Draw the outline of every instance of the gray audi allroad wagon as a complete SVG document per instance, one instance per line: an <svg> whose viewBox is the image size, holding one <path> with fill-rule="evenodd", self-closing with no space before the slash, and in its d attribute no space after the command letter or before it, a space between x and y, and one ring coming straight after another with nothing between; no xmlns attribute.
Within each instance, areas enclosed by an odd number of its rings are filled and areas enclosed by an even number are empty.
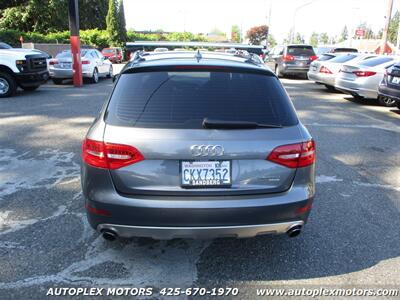
<svg viewBox="0 0 400 300"><path fill-rule="evenodd" d="M118 237L150 237L156 239L186 238L251 237L263 234L287 234L292 237L300 233L310 213L315 192L315 170L316 146L310 134L298 119L290 98L274 73L251 55L188 51L184 52L137 53L117 77L112 93L86 135L82 149L82 185L88 219L92 227L100 232L105 239L112 240Z"/></svg>

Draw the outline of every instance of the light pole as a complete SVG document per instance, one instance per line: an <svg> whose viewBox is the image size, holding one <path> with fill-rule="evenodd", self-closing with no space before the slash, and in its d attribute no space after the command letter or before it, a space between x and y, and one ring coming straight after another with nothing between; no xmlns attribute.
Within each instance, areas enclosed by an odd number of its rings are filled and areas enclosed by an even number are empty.
<svg viewBox="0 0 400 300"><path fill-rule="evenodd" d="M295 8L293 16L292 31L290 42L292 43L294 42L295 34L295 30L296 16L298 11L302 8L309 5L315 1L313 0L312 0Z"/></svg>
<svg viewBox="0 0 400 300"><path fill-rule="evenodd" d="M383 32L380 50L380 54L384 54L387 42L388 37L388 33L390 22L393 4L393 0L388 0L387 7L386 18L385 23L385 27Z"/></svg>

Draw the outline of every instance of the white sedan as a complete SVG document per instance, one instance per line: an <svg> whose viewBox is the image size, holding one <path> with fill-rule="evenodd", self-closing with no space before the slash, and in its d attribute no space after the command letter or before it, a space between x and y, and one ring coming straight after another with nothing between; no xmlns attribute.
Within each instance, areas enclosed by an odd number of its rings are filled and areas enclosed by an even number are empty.
<svg viewBox="0 0 400 300"><path fill-rule="evenodd" d="M83 78L89 79L92 83L96 83L99 81L99 77L112 77L113 71L112 63L106 58L96 49L81 49L81 56L82 72ZM50 60L49 65L49 72L50 76L55 84L61 84L64 79L70 79L73 77L72 60L71 50L67 50L58 54L55 58Z"/></svg>

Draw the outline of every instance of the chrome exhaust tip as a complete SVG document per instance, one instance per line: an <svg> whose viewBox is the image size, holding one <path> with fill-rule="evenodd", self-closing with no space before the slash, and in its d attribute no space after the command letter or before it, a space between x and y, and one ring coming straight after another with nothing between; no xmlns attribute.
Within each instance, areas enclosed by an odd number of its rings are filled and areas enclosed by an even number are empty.
<svg viewBox="0 0 400 300"><path fill-rule="evenodd" d="M292 237L296 237L297 236L301 233L302 227L301 225L296 225L292 227L287 231L287 235L292 238Z"/></svg>
<svg viewBox="0 0 400 300"><path fill-rule="evenodd" d="M101 231L102 235L103 238L108 241L112 241L117 240L115 239L119 236L117 236L116 232L112 231L114 230L104 229L106 230Z"/></svg>

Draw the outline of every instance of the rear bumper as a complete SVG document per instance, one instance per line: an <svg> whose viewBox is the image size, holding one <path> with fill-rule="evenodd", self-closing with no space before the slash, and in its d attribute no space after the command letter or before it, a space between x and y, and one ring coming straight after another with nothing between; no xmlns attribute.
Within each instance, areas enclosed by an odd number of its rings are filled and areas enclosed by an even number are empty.
<svg viewBox="0 0 400 300"><path fill-rule="evenodd" d="M286 74L307 74L307 73L309 70L309 65L303 66L294 65L286 64L282 64L281 72L285 73Z"/></svg>
<svg viewBox="0 0 400 300"><path fill-rule="evenodd" d="M320 83L331 86L334 86L335 84L335 75L333 74L329 74L310 72L310 70L307 74L309 80L316 81L314 82Z"/></svg>
<svg viewBox="0 0 400 300"><path fill-rule="evenodd" d="M395 100L398 102L400 102L400 89L398 88L392 88L386 85L380 85L379 88L379 95L387 97Z"/></svg>
<svg viewBox="0 0 400 300"><path fill-rule="evenodd" d="M105 230L110 230L116 233L119 237L123 237L127 238L132 237L149 237L160 240L164 239L185 238L196 238L203 239L228 237L245 238L254 237L258 235L271 234L282 234L288 232L291 228L304 225L304 221L294 221L290 222L270 224L253 225L231 226L209 227L159 227L137 226L133 226L109 224L101 224L97 226L97 230L101 232Z"/></svg>
<svg viewBox="0 0 400 300"><path fill-rule="evenodd" d="M336 79L335 87L339 90L352 95L359 96L366 98L377 99L378 95L378 91L376 90L369 89L365 88L365 84L354 81L345 80L340 78Z"/></svg>
<svg viewBox="0 0 400 300"><path fill-rule="evenodd" d="M265 233L284 233L294 224L306 223L310 210L305 208L310 208L313 201L315 191L314 172L314 166L299 169L291 188L285 192L263 195L217 196L162 196L140 195L124 195L115 190L109 171L90 167L84 164L82 168L82 186L86 204L88 221L95 230L113 229L122 237L141 236L151 237L159 239L168 239L174 237L219 237L226 236L249 237Z"/></svg>
<svg viewBox="0 0 400 300"><path fill-rule="evenodd" d="M71 79L73 76L73 70L71 69L50 69L49 73L51 78L62 79ZM88 78L92 77L92 72L89 71L91 70L86 69L82 69L82 76L86 78Z"/></svg>

